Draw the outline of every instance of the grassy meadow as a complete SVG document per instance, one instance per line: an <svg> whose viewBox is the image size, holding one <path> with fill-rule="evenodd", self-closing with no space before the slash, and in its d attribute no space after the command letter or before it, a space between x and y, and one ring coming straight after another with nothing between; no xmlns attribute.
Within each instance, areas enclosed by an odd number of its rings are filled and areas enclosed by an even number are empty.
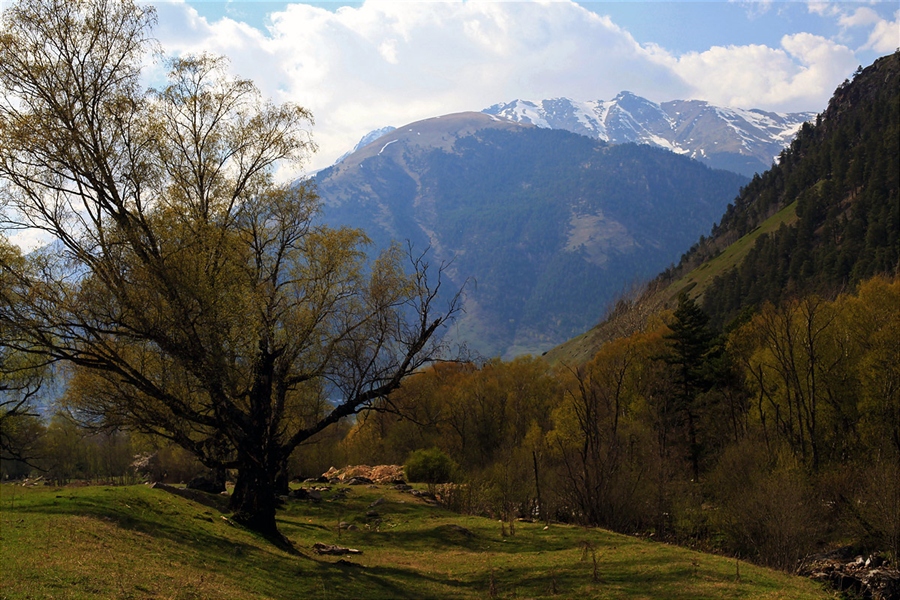
<svg viewBox="0 0 900 600"><path fill-rule="evenodd" d="M332 486L319 504L291 500L279 514L279 526L300 552L293 556L249 532L230 524L221 511L148 486L28 487L0 485L0 598L155 598L178 599L239 598L616 598L697 599L701 598L810 599L830 596L813 582L730 559L598 530L557 524L517 523L514 535L504 536L498 521L454 514L386 486ZM317 542L359 549L363 554L319 557L311 547ZM349 489L345 500L334 494L339 488ZM340 522L355 526L354 530L338 528Z"/></svg>

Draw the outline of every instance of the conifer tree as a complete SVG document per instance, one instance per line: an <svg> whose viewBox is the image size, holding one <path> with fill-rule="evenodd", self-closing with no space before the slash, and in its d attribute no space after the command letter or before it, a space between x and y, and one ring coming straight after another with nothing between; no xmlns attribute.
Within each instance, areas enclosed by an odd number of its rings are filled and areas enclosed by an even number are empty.
<svg viewBox="0 0 900 600"><path fill-rule="evenodd" d="M688 439L690 461L695 481L699 480L699 471L700 447L697 426L698 417L695 404L698 396L709 389L711 382L708 366L708 360L713 348L714 336L708 325L710 319L697 304L685 291L678 296L678 305L674 313L674 320L670 327L671 333L665 336L669 350L661 359L674 368L675 392L675 413L685 428Z"/></svg>

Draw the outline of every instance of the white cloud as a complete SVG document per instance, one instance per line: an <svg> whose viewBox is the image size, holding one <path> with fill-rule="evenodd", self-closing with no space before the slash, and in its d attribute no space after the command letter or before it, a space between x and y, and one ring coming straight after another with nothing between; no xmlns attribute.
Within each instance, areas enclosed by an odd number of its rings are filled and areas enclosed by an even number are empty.
<svg viewBox="0 0 900 600"><path fill-rule="evenodd" d="M831 2L813 1L807 3L808 11L812 14L816 14L825 17L840 15L841 13L840 9L837 4Z"/></svg>
<svg viewBox="0 0 900 600"><path fill-rule="evenodd" d="M858 6L853 10L849 10L847 4L826 2L811 2L807 5L810 13L817 14L823 17L835 19L842 32L842 36L846 36L853 30L869 30L866 41L858 50L862 51L869 50L880 53L890 52L900 47L900 10L893 13L894 20L890 21L882 16L872 7L879 3L874 2L869 6Z"/></svg>
<svg viewBox="0 0 900 600"><path fill-rule="evenodd" d="M185 4L172 3L161 6L159 39L173 52L212 51L230 56L235 73L253 78L266 94L280 101L293 100L311 109L316 119L314 135L322 150L313 167L323 166L351 147L368 131L387 125L399 126L415 120L456 111L479 110L494 103L519 98L538 99L562 95L583 99L609 99L624 88L657 100L667 100L689 90L679 77L654 61L630 35L609 20L571 2L368 2L356 7L342 7L334 11L297 3L273 15L266 35L226 18L209 24Z"/></svg>
<svg viewBox="0 0 900 600"><path fill-rule="evenodd" d="M668 65L686 81L692 84L694 97L707 100L714 104L748 108L752 107L785 111L822 110L835 87L858 66L854 55L850 49L821 37L806 33L783 36L780 49L763 45L717 46L703 52L690 52L677 57L664 53L657 53L657 58Z"/></svg>
<svg viewBox="0 0 900 600"><path fill-rule="evenodd" d="M366 132L388 125L399 126L423 118L465 110L478 110L500 101L568 96L581 100L609 99L626 89L655 101L693 97L724 105L775 110L822 110L835 87L856 69L858 62L847 46L803 32L783 37L778 47L764 45L714 46L706 50L676 55L654 44L642 45L610 19L569 1L503 2L476 0L445 2L371 0L331 11L308 4L291 4L273 15L265 32L227 18L208 23L181 0L160 4L159 40L172 52L208 51L228 55L237 74L254 79L266 95L278 101L294 101L312 110L316 120L314 137L320 148L310 167L323 168L356 143ZM863 23L872 18L865 6L852 13L842 13L850 23ZM872 48L880 48L890 41L890 31L871 40ZM835 5L809 5L809 12L830 12ZM754 9L768 8L765 1ZM602 3L591 7L602 12Z"/></svg>
<svg viewBox="0 0 900 600"><path fill-rule="evenodd" d="M894 21L880 20L875 24L866 44L863 48L885 53L893 51L900 46L900 11L894 12Z"/></svg>
<svg viewBox="0 0 900 600"><path fill-rule="evenodd" d="M881 19L877 12L868 7L861 7L850 13L840 14L838 21L842 27L856 27L872 25L878 23Z"/></svg>
<svg viewBox="0 0 900 600"><path fill-rule="evenodd" d="M769 12L773 5L773 0L729 0L729 2L737 3L744 6L747 14L751 18L757 18Z"/></svg>
<svg viewBox="0 0 900 600"><path fill-rule="evenodd" d="M18 230L7 230L3 233L8 236L8 241L15 246L17 246L22 254L27 254L37 249L50 243L54 239L49 234L37 229L22 229Z"/></svg>

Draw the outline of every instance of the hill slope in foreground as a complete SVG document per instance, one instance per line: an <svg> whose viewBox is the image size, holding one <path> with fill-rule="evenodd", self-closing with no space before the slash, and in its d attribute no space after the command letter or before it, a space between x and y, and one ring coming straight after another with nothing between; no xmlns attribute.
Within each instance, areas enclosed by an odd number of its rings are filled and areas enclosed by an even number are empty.
<svg viewBox="0 0 900 600"><path fill-rule="evenodd" d="M0 487L0 598L464 598L559 597L696 599L700 598L809 599L828 596L814 582L741 562L595 529L540 523L518 523L513 536L502 537L497 521L451 513L387 486L331 486L319 503L290 500L279 514L279 527L300 552L296 555L287 554L245 530L232 526L218 510L147 486L109 487L24 488L7 484ZM355 548L363 553L341 556L318 555L310 548L316 542ZM341 521L355 526L355 530L338 530Z"/></svg>

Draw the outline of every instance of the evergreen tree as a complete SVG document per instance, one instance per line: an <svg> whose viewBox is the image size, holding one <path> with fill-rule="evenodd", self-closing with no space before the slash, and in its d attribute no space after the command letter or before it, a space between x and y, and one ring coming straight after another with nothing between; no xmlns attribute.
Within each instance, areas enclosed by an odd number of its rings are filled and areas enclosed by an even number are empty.
<svg viewBox="0 0 900 600"><path fill-rule="evenodd" d="M670 325L671 333L665 336L669 350L661 359L674 368L675 394L675 413L686 430L689 448L689 456L695 481L699 480L701 450L697 427L698 420L697 397L711 387L711 378L708 366L710 356L714 347L714 335L709 326L709 318L697 304L685 291L678 296L678 305L674 313L674 322Z"/></svg>

